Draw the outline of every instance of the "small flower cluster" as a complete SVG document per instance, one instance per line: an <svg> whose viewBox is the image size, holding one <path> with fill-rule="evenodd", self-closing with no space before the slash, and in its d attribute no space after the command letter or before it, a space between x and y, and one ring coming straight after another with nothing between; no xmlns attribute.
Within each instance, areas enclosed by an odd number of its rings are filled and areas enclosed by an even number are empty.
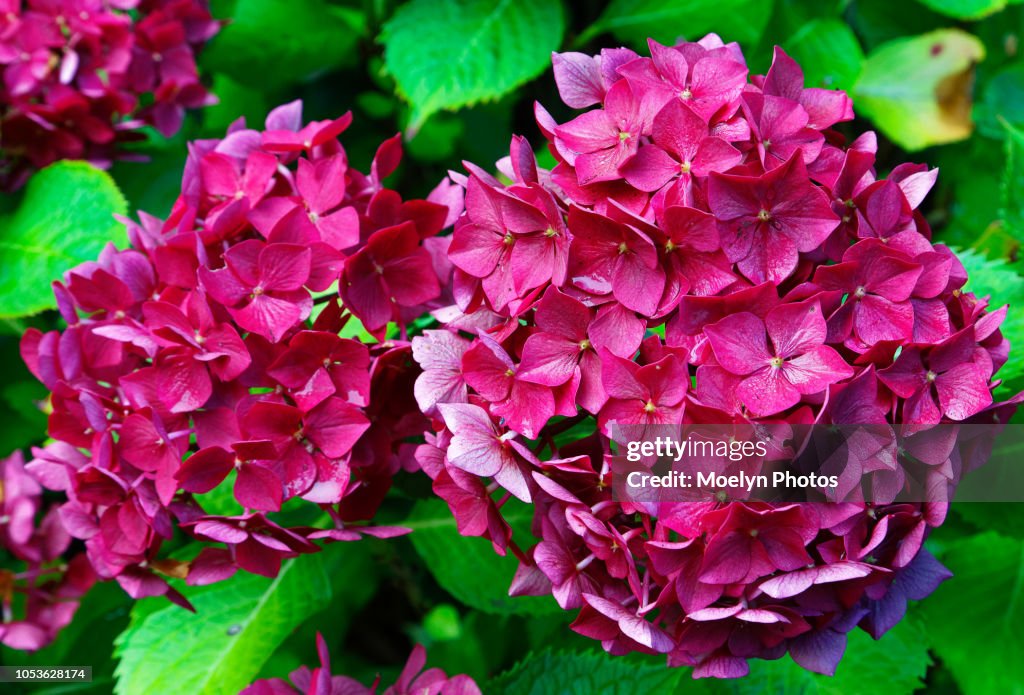
<svg viewBox="0 0 1024 695"><path fill-rule="evenodd" d="M369 687L349 677L331 674L329 652L323 636L317 633L317 647L321 665L311 670L304 665L290 674L291 684L277 678L260 680L255 682L242 691L241 695L329 695L333 693L348 695L376 695L380 677ZM449 678L441 669L433 668L423 671L426 661L426 651L422 645L416 645L396 682L383 691L383 695L480 695L481 691L471 677L462 674Z"/></svg>
<svg viewBox="0 0 1024 695"><path fill-rule="evenodd" d="M999 329L1006 308L989 313L986 300L964 291L965 269L948 248L934 244L919 207L938 172L907 163L880 180L874 170L876 139L870 132L849 143L833 126L853 118L851 100L842 92L805 87L801 68L779 48L768 75L750 77L740 48L711 37L671 47L651 41L649 58L625 49L555 55L555 75L563 101L575 110L597 106L560 125L539 105L536 118L558 163L550 172L539 168L528 143L515 137L509 158L498 163L508 185L470 164L468 177L451 175L466 188L466 206L450 242L453 306L433 313L447 330L428 331L411 345L422 372L415 395L437 430L417 454L437 493L449 503L462 534L487 536L500 554L511 548L521 562L512 593L553 595L564 609L582 609L573 627L613 652L667 653L671 665L693 665L695 676L738 677L748 672L747 658L777 658L788 652L807 669L831 674L843 651L847 633L858 625L877 637L901 619L908 599L921 599L949 574L921 546L928 529L943 522L943 506L914 504L771 505L710 495L706 502L646 505L613 500L610 438L616 425L642 433L679 423L753 424L992 422L1015 406L992 404L995 375L1009 351ZM501 513L511 496L533 505L536 546L518 548ZM959 451L947 451L931 463L937 476L959 468Z"/></svg>
<svg viewBox="0 0 1024 695"><path fill-rule="evenodd" d="M17 188L30 172L60 159L86 159L100 166L109 166L119 142L130 139L143 124L151 124L167 137L179 129L185 109L213 104L213 99L198 79L194 54L219 30L220 24L212 19L204 0L2 0L0 8L0 188Z"/></svg>
<svg viewBox="0 0 1024 695"><path fill-rule="evenodd" d="M95 582L95 574L82 553L68 554L72 538L62 527L56 506L51 505L44 508L41 487L26 470L22 455L18 452L0 461L0 547L17 565L17 570L9 566L0 567L0 643L13 649L36 650L50 643L61 629L71 621L81 598Z"/></svg>
<svg viewBox="0 0 1024 695"><path fill-rule="evenodd" d="M414 469L413 446L402 441L427 426L411 395L415 371L408 343L398 340L368 345L338 336L354 316L377 333L402 312L423 313L438 296L440 283L430 251L450 215L448 206L421 200L404 201L380 182L396 168L402 154L397 136L381 145L368 175L351 168L338 138L352 118L303 123L299 101L271 111L262 133L236 122L223 139L192 143L179 198L166 222L140 213L140 224L128 223L131 249L106 248L98 260L72 269L54 289L67 329L44 334L32 329L22 338L22 355L34 374L51 390L49 432L54 442L35 451L29 469L45 487L67 494L58 514L68 532L85 543L89 560L101 579L115 578L132 597L164 594L185 604L164 576L185 577L189 584L205 584L229 577L237 569L275 576L283 559L319 550L315 540L357 540L363 533L387 537L405 530L348 524L371 519L398 469ZM333 522L330 528L286 527L267 517L295 497L320 505ZM160 557L160 549L177 527L210 544L189 563ZM205 512L213 489L232 492L243 513L226 516Z"/></svg>

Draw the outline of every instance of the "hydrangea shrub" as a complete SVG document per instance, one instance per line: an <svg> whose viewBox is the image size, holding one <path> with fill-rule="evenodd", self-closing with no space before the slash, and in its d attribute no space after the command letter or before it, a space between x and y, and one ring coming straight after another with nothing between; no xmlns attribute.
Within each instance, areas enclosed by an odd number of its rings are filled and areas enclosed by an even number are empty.
<svg viewBox="0 0 1024 695"><path fill-rule="evenodd" d="M43 502L43 488L26 470L22 454L16 453L0 461L0 547L15 560L17 569L0 568L0 605L4 618L0 625L0 643L14 649L34 651L52 641L60 630L70 622L82 597L95 582L96 576L84 554L70 550L72 538L61 523L58 506Z"/></svg>
<svg viewBox="0 0 1024 695"><path fill-rule="evenodd" d="M791 656L807 670L832 673L854 628L879 637L950 574L921 546L946 506L919 504L772 505L717 497L698 503L644 505L612 497L612 429L682 424L934 424L1002 422L1016 404L992 401L1009 348L999 329L1006 312L963 290L967 272L951 250L935 243L919 208L938 172L907 163L878 178L873 133L848 142L838 125L854 118L845 93L805 87L801 68L778 48L769 74L751 77L740 49L711 35L697 43L650 45L650 57L624 49L554 55L554 73L564 104L580 113L560 124L539 104L535 116L557 165L542 170L525 138L516 137L497 177L472 163L422 200L408 200L383 185L402 157L399 136L382 143L367 173L353 168L339 139L352 117L306 123L298 102L271 111L261 131L237 121L222 139L191 143L179 196L168 217L126 221L131 245L71 270L54 288L65 329L25 332L20 348L31 371L50 390L49 441L24 466L17 456L4 462L3 541L26 566L24 573L4 572L2 642L34 650L54 637L94 579L115 580L134 598L160 595L189 608L170 577L194 586L225 580L240 570L273 577L288 558L319 551L319 543L399 535L408 529L371 523L397 472L425 470L464 535L484 537L520 562L511 593L553 596L563 609L579 611L572 628L612 652L667 654L670 666L693 666L695 676L745 676L749 659ZM193 53L218 28L200 2L91 3L73 20L60 2L17 4L0 21L5 183L58 157L85 157L103 164L143 121L169 134L180 125L181 110L210 100L195 75ZM320 668L253 685L249 692L375 692L331 672L322 639ZM422 670L426 657L418 647L391 692L479 692L472 680ZM515 538L502 510L512 497L532 505L534 540ZM938 474L961 463L957 450L931 462ZM182 537L194 541L195 557L170 554ZM12 618L12 592L26 594L23 617ZM43 506L44 487L58 500Z"/></svg>
<svg viewBox="0 0 1024 695"><path fill-rule="evenodd" d="M212 19L205 0L4 0L0 10L0 188L18 187L31 171L61 159L85 159L105 168L117 154L118 144L138 137L138 128L150 124L167 137L179 130L185 110L205 106L215 101L198 77L194 55L219 29L220 23Z"/></svg>
<svg viewBox="0 0 1024 695"><path fill-rule="evenodd" d="M572 627L614 653L665 653L671 666L693 665L695 678L745 676L751 658L776 659L787 653L808 670L832 674L843 652L847 633L859 626L877 638L903 617L908 599L922 599L950 574L921 545L929 530L943 522L946 506L930 504L771 505L712 496L706 502L648 505L613 499L610 438L614 427L650 428L677 423L910 424L1001 421L1014 406L992 402L1009 346L998 330L1006 308L990 311L985 300L963 290L967 275L953 251L935 242L919 207L938 175L924 165L902 164L881 179L875 169L876 137L868 131L850 143L835 126L853 119L852 101L844 92L805 87L801 68L779 48L767 76L750 76L740 48L710 35L698 42L665 47L651 40L649 57L624 49L554 55L554 72L563 102L579 114L560 124L538 103L535 116L557 165L544 171L524 138L514 138L499 179L476 165L452 177L466 189L465 212L455 224L450 250L454 306L433 313L443 326L412 339L412 350L424 373L416 381L416 398L436 428L416 456L457 519L461 534L486 536L499 554L511 550L520 560L512 594L552 594L565 610L580 610ZM511 496L533 505L534 546L520 547L501 513ZM958 450L928 463L959 466Z"/></svg>
<svg viewBox="0 0 1024 695"><path fill-rule="evenodd" d="M428 425L411 396L415 372L408 342L398 339L371 345L339 335L353 317L382 336L387 321L420 314L439 302L442 240L437 237L451 215L447 204L404 199L381 183L398 166L402 150L397 136L382 144L367 174L352 168L338 139L352 117L304 123L299 101L272 111L262 132L236 122L223 139L193 142L182 182L182 192L166 221L141 213L141 223L129 223L130 249L107 248L98 260L73 269L54 288L66 330L25 332L20 348L30 370L51 390L48 445L35 449L26 469L44 486L67 496L55 512L69 535L84 542L89 563L101 579L114 579L134 598L161 594L187 606L186 599L166 582L169 577L184 578L188 585L206 584L230 577L238 569L275 577L284 559L319 550L318 541L351 541L368 534L386 538L406 530L368 525L398 470L414 470L413 446L403 441ZM292 500L323 510L319 526L278 524L276 514ZM192 561L170 559L161 549L179 529L206 545ZM224 491L242 513L225 515L209 509L225 496ZM457 190L439 189L438 197L458 205Z"/></svg>

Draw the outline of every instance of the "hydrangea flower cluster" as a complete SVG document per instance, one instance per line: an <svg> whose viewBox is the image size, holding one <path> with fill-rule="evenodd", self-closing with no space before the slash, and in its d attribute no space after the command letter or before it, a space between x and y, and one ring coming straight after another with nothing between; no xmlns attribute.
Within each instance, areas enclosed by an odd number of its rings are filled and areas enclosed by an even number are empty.
<svg viewBox="0 0 1024 695"><path fill-rule="evenodd" d="M379 675L372 685L366 686L350 677L331 674L329 650L322 635L317 633L317 647L321 665L311 670L304 665L290 674L290 684L281 679L263 679L255 682L242 691L241 695L322 695L334 693L348 695L376 695L380 679ZM462 674L449 678L439 667L423 670L426 664L426 651L422 645L415 645L397 681L383 691L383 695L480 695L481 691L471 677Z"/></svg>
<svg viewBox="0 0 1024 695"><path fill-rule="evenodd" d="M572 629L600 641L609 653L665 653L671 665L693 665L695 677L740 677L749 671L748 659L791 656L809 670L831 674L844 650L847 632L859 626L877 638L902 618L908 600L926 597L949 573L921 546L928 529L942 523L945 506L917 504L770 505L715 495L703 502L644 504L613 500L610 437L614 426L644 429L679 423L750 424L993 422L1015 406L993 404L992 392L1009 347L998 329L1006 310L988 311L986 300L963 290L967 273L952 251L933 242L919 207L938 174L922 165L900 164L883 180L876 175L873 132L849 142L833 127L854 117L845 93L805 87L801 68L779 48L767 75L750 77L740 48L713 36L669 47L651 41L649 58L624 49L554 55L555 78L565 105L586 111L559 124L538 104L535 115L557 165L542 171L526 141L517 137L499 168L509 184L472 165L452 177L466 188L466 209L455 225L451 246L453 306L434 313L444 326L413 339L413 354L424 371L416 383L416 399L437 430L417 454L465 535L486 536L500 554L511 548L521 563L511 593L553 595L564 609L581 609ZM511 497L533 505L534 547L519 548L501 511ZM934 463L936 473L959 467L959 452L947 450Z"/></svg>
<svg viewBox="0 0 1024 695"><path fill-rule="evenodd" d="M411 395L415 371L408 343L398 339L368 345L339 335L353 315L378 334L402 312L423 313L438 300L440 284L430 249L443 256L444 243L435 238L452 215L446 205L420 200L404 201L381 183L400 163L398 136L382 144L367 175L351 167L338 138L352 117L303 124L300 101L273 110L262 133L237 121L222 140L193 142L183 177L182 192L166 222L141 213L139 224L128 222L130 249L107 248L98 259L75 268L54 288L66 330L25 333L20 349L32 372L51 390L48 445L35 451L29 470L46 488L67 494L58 514L67 531L85 544L89 561L102 579L116 579L133 598L162 594L186 604L164 577L184 577L190 585L223 580L238 569L275 576L283 559L319 550L316 540L347 541L368 534L387 537L405 530L350 524L371 519L397 471L414 468L413 446L402 442L427 426ZM286 527L271 517L296 497L321 506L330 528ZM177 527L208 544L191 563L167 559L159 551ZM224 516L203 509L215 488L233 495L243 513ZM459 205L458 190L441 189L440 197Z"/></svg>
<svg viewBox="0 0 1024 695"><path fill-rule="evenodd" d="M60 630L70 622L82 597L95 582L95 573L81 552L69 553L72 537L62 527L57 506L43 505L41 485L26 471L22 454L16 453L0 461L0 546L16 567L0 566L0 643L12 649L36 650L51 642Z"/></svg>
<svg viewBox="0 0 1024 695"><path fill-rule="evenodd" d="M137 136L134 132L147 123L168 137L179 129L185 109L202 107L215 101L198 79L194 54L219 30L220 24L211 17L205 0L3 0L0 4L0 178L0 188L18 187L30 172L60 159L86 159L100 166L109 166L119 143Z"/></svg>

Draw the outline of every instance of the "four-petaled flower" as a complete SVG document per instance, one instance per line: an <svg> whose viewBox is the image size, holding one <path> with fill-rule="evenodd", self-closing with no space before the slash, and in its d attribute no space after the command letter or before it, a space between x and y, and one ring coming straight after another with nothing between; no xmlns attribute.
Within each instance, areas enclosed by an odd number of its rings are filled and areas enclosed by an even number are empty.
<svg viewBox="0 0 1024 695"><path fill-rule="evenodd" d="M742 378L736 388L737 398L756 416L768 416L790 408L800 400L801 396L819 393L829 385L853 375L853 370L832 347L825 345L826 325L820 306L815 300L783 305L771 310L764 319L747 312L730 315L707 327L705 331L717 362L725 371Z"/></svg>

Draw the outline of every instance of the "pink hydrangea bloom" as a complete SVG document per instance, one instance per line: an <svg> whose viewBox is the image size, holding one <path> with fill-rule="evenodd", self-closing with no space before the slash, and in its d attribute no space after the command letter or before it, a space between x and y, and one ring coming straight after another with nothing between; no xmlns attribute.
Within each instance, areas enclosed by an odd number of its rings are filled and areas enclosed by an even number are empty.
<svg viewBox="0 0 1024 695"><path fill-rule="evenodd" d="M449 255L455 266L447 308L433 312L444 327L413 339L413 354L422 368L415 394L435 428L416 456L456 518L461 534L486 536L500 554L510 551L520 560L512 594L551 594L566 610L580 610L572 629L599 641L609 653L664 653L670 665L693 665L695 677L744 676L751 658L777 659L787 652L808 670L833 673L851 629L859 627L877 637L902 618L908 599L922 599L949 575L921 545L929 528L942 523L943 510L926 504L777 505L736 499L728 489L699 502L636 502L613 498L612 437L623 427L636 439L679 424L753 425L793 433L797 426L861 423L921 425L995 422L1017 406L993 403L992 392L1009 348L998 329L1006 310L989 311L987 301L962 290L967 275L951 250L935 243L919 208L937 172L906 164L880 180L874 168L876 140L869 132L850 144L831 126L854 118L850 98L842 92L804 88L802 70L779 48L767 76L749 76L740 48L711 35L695 43L650 46L650 58L622 49L555 55L555 78L566 106L584 110L560 125L539 105L537 122L557 162L551 171L541 170L521 137L497 166L509 184L469 164L465 211L455 223ZM513 536L501 510L512 495L533 505L536 545ZM934 472L959 463L960 451L905 441ZM874 470L875 491L898 489L903 481ZM547 243L545 254L520 254L522 244Z"/></svg>
<svg viewBox="0 0 1024 695"><path fill-rule="evenodd" d="M55 441L37 450L27 468L44 486L67 496L54 513L69 535L84 542L88 560L98 577L117 580L133 598L158 594L186 603L165 579L171 575L199 585L226 578L239 568L273 577L284 559L320 550L316 541L355 540L365 533L388 537L404 530L368 525L397 471L417 468L406 440L429 426L413 399L414 366L409 342L401 338L369 345L339 335L348 323L360 320L383 339L387 322L439 306L441 281L424 246L440 233L450 212L444 204L402 199L380 181L399 164L398 140L385 142L366 175L351 165L337 137L351 118L303 124L299 101L273 110L262 133L237 121L223 139L192 143L179 198L165 222L141 213L139 224L127 222L131 247L121 252L109 246L97 260L70 270L54 287L66 330L25 332L21 352L31 371L52 391L49 434ZM297 497L322 508L332 521L328 528L290 528L276 517L283 505ZM208 544L193 562L180 563L162 557L161 547L177 528ZM236 514L215 515L206 496L220 487L239 504ZM11 514L15 540L26 541L32 512ZM339 303L340 295L367 297L380 290L386 301ZM416 284L416 291L398 292L402 282ZM345 290L346 282L372 290Z"/></svg>
<svg viewBox="0 0 1024 695"><path fill-rule="evenodd" d="M209 105L215 101L200 81L194 56L219 31L220 23L211 18L206 0L125 0L118 2L82 2L75 0L28 0L14 4L0 28L0 188L17 188L30 172L60 159L86 159L101 167L109 166L122 142L139 138L138 129L147 123L168 137L180 129L185 110Z"/></svg>
<svg viewBox="0 0 1024 695"><path fill-rule="evenodd" d="M0 461L0 547L15 563L0 569L0 605L3 617L0 621L0 644L13 649L35 651L49 644L72 619L82 597L96 580L96 575L83 553L70 550L72 538L62 525L58 506L43 504L42 487L26 469L22 454L17 452Z"/></svg>

